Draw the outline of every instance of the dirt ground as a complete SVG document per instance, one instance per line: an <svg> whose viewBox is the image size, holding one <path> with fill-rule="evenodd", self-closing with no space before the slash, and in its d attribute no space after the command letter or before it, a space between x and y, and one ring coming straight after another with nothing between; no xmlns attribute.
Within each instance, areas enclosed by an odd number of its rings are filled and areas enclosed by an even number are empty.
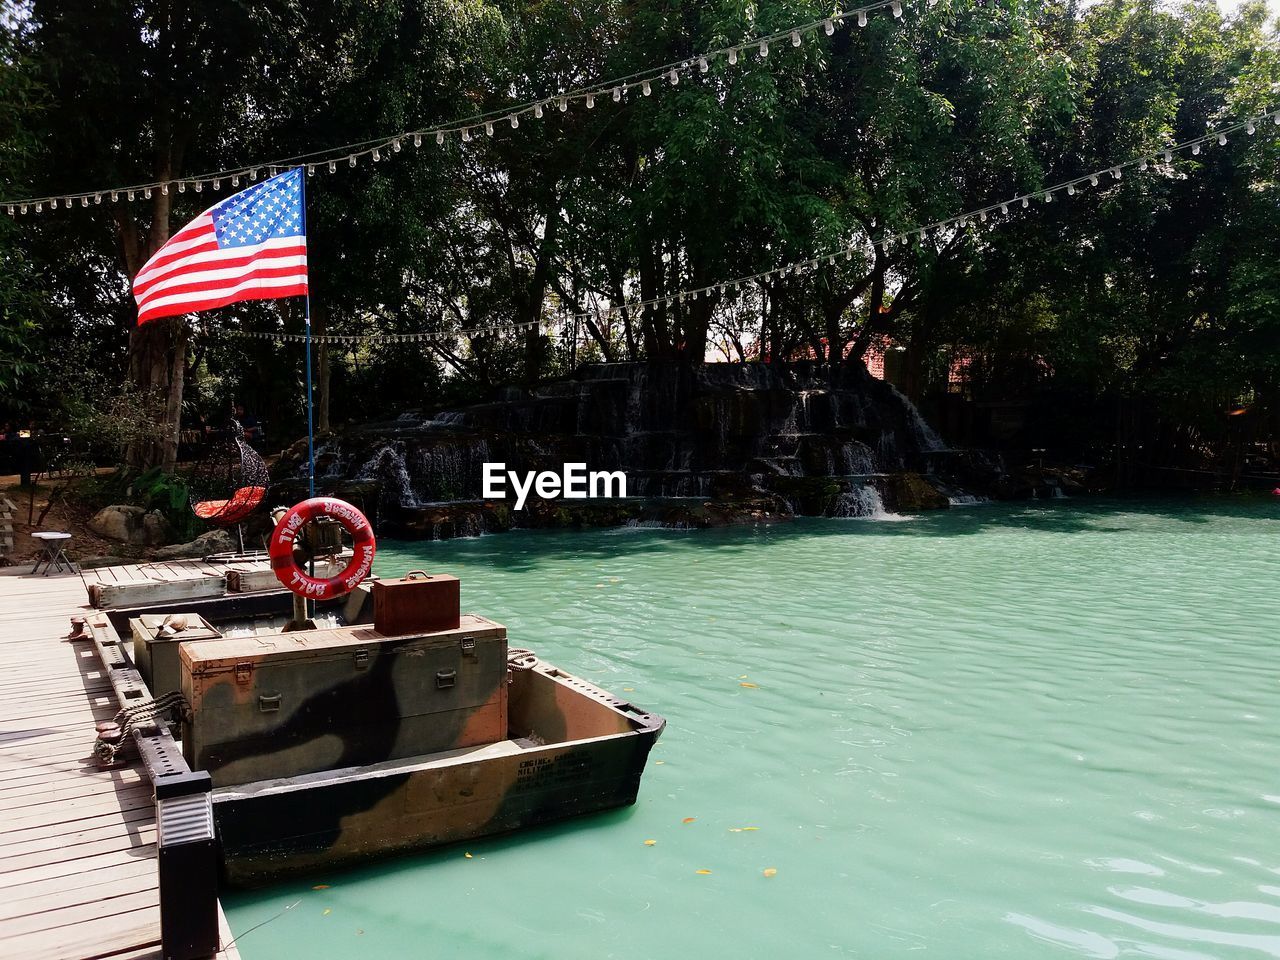
<svg viewBox="0 0 1280 960"><path fill-rule="evenodd" d="M14 529L14 551L6 557L0 557L0 565L34 564L39 547L29 534L35 531L71 532L73 538L67 550L68 556L75 560L86 557L100 556L120 550L120 544L97 536L87 527L92 515L90 511L59 500L50 508L41 524L35 525L48 504L50 496L62 487L61 481L42 480L32 489L20 487L18 475L0 476L0 491L15 504Z"/></svg>

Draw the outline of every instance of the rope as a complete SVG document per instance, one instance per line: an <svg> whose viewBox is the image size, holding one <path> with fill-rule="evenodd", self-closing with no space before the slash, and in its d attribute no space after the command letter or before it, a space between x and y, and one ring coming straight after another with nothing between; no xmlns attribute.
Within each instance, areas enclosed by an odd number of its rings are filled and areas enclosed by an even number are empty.
<svg viewBox="0 0 1280 960"><path fill-rule="evenodd" d="M100 735L95 741L93 751L96 758L104 765L110 765L114 763L119 752L123 747L129 734L135 729L154 725L154 721L161 715L173 711L179 719L186 719L190 714L190 706L181 692L173 691L156 698L125 707L116 713L111 721L120 727L120 739L115 742L104 741Z"/></svg>
<svg viewBox="0 0 1280 960"><path fill-rule="evenodd" d="M530 650L522 648L510 648L508 655L508 667L514 671L524 672L534 669L539 663L538 657Z"/></svg>

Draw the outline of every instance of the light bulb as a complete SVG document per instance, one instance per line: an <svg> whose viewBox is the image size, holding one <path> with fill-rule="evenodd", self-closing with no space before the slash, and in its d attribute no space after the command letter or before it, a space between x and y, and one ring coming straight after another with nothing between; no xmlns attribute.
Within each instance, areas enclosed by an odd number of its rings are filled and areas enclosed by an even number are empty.
<svg viewBox="0 0 1280 960"><path fill-rule="evenodd" d="M1172 152L1169 150L1165 150L1163 154L1164 160L1166 163L1170 163L1172 160Z"/></svg>
<svg viewBox="0 0 1280 960"><path fill-rule="evenodd" d="M595 98L593 94L589 94L586 98L586 107L589 109L593 109L595 105Z"/></svg>
<svg viewBox="0 0 1280 960"><path fill-rule="evenodd" d="M1024 209L1029 207L1029 198L1023 197L1021 200L1021 205Z"/></svg>
<svg viewBox="0 0 1280 960"><path fill-rule="evenodd" d="M194 185L195 191L198 193L202 192L203 186L202 181L196 181Z"/></svg>
<svg viewBox="0 0 1280 960"><path fill-rule="evenodd" d="M568 101L566 97L561 97L558 102L559 108L562 113L567 111L568 107Z"/></svg>
<svg viewBox="0 0 1280 960"><path fill-rule="evenodd" d="M1249 135L1254 135L1256 130L1254 123L1250 121L1247 126L1246 130Z"/></svg>
<svg viewBox="0 0 1280 960"><path fill-rule="evenodd" d="M1122 172L1121 168L1117 167L1110 170L1114 180L1120 180L1122 177Z"/></svg>
<svg viewBox="0 0 1280 960"><path fill-rule="evenodd" d="M1139 160L1138 167L1138 171L1146 171L1148 167L1148 162L1145 157Z"/></svg>
<svg viewBox="0 0 1280 960"><path fill-rule="evenodd" d="M1046 192L1044 195L1044 201L1047 203L1052 202L1052 192Z"/></svg>
<svg viewBox="0 0 1280 960"><path fill-rule="evenodd" d="M987 211L984 210L979 212L979 218L981 222L986 222L988 218Z"/></svg>
<svg viewBox="0 0 1280 960"><path fill-rule="evenodd" d="M10 216L14 216L15 212L15 207L11 204L7 206L7 211Z"/></svg>
<svg viewBox="0 0 1280 960"><path fill-rule="evenodd" d="M349 167L353 168L357 166L357 159L356 155L351 155L349 158Z"/></svg>
<svg viewBox="0 0 1280 960"><path fill-rule="evenodd" d="M35 212L38 213L42 212L43 207L42 203L37 203L35 206Z"/></svg>
<svg viewBox="0 0 1280 960"><path fill-rule="evenodd" d="M328 172L332 174L336 172L336 161L332 160L328 162Z"/></svg>
<svg viewBox="0 0 1280 960"><path fill-rule="evenodd" d="M494 134L494 129L493 125L491 121L486 121L485 125L485 129L486 135L492 137Z"/></svg>
<svg viewBox="0 0 1280 960"><path fill-rule="evenodd" d="M1220 133L1218 137L1218 145L1226 145L1227 141L1227 137L1224 133Z"/></svg>
<svg viewBox="0 0 1280 960"><path fill-rule="evenodd" d="M212 182L213 189L216 191L220 190L221 184L220 179L215 178ZM313 164L308 166L308 171L311 175L314 173L314 168Z"/></svg>
<svg viewBox="0 0 1280 960"><path fill-rule="evenodd" d="M88 200L87 196L82 196L81 199L82 208L87 208L88 204Z"/></svg>
<svg viewBox="0 0 1280 960"><path fill-rule="evenodd" d="M371 155L373 162L380 162L381 158L380 150L375 147L372 151Z"/></svg>
<svg viewBox="0 0 1280 960"><path fill-rule="evenodd" d="M117 191L111 191L111 199L113 203L118 202L119 196Z"/></svg>
<svg viewBox="0 0 1280 960"><path fill-rule="evenodd" d="M169 192L168 187L168 182L161 184L161 191L162 195L168 195ZM150 197L150 190L146 190L144 195L148 198Z"/></svg>
<svg viewBox="0 0 1280 960"><path fill-rule="evenodd" d="M512 129L517 129L519 126L519 120L517 114L513 114L508 117L509 124Z"/></svg>
<svg viewBox="0 0 1280 960"><path fill-rule="evenodd" d="M901 18L903 10L899 0L893 0L891 7L892 14L894 18Z"/></svg>
<svg viewBox="0 0 1280 960"><path fill-rule="evenodd" d="M442 130L436 132L436 141L437 145L443 145L445 141L445 134Z"/></svg>
<svg viewBox="0 0 1280 960"><path fill-rule="evenodd" d="M834 22L830 19L828 19L823 22L823 28L826 35L829 36L833 35L835 28Z"/></svg>
<svg viewBox="0 0 1280 960"><path fill-rule="evenodd" d="M1068 195L1075 195L1076 189L1074 184L1069 184L1067 187L1067 191Z"/></svg>
<svg viewBox="0 0 1280 960"><path fill-rule="evenodd" d="M415 133L412 138L412 141L415 148L420 148L422 143L422 135L419 133Z"/></svg>
<svg viewBox="0 0 1280 960"><path fill-rule="evenodd" d="M669 82L674 86L679 83L679 74L676 68L672 68L668 73Z"/></svg>
<svg viewBox="0 0 1280 960"><path fill-rule="evenodd" d="M865 10L861 10L858 12L857 23L859 27L865 27L867 24L867 14Z"/></svg>
<svg viewBox="0 0 1280 960"><path fill-rule="evenodd" d="M1276 125L1280 125L1280 111L1277 111L1273 116L1273 120Z"/></svg>
<svg viewBox="0 0 1280 960"><path fill-rule="evenodd" d="M728 52L728 62L732 65L736 65L738 61L738 52L737 48L731 48Z"/></svg>
<svg viewBox="0 0 1280 960"><path fill-rule="evenodd" d="M131 202L135 200L135 191L129 190L127 194L127 199Z"/></svg>
<svg viewBox="0 0 1280 960"><path fill-rule="evenodd" d="M239 176L232 176L232 186L234 187L239 186ZM332 162L331 165L330 163L332 173ZM132 197L129 198L132 199Z"/></svg>
<svg viewBox="0 0 1280 960"><path fill-rule="evenodd" d="M705 57L699 57L697 62L699 71L704 74L708 72L709 68L709 63Z"/></svg>
<svg viewBox="0 0 1280 960"><path fill-rule="evenodd" d="M1201 151L1201 144L1197 142L1193 145L1192 150L1192 155L1199 155Z"/></svg>
<svg viewBox="0 0 1280 960"><path fill-rule="evenodd" d="M791 34L791 42L794 47L799 47L801 44L801 37L798 31L793 30Z"/></svg>
<svg viewBox="0 0 1280 960"><path fill-rule="evenodd" d="M541 119L543 116L543 107L542 103L538 103L534 105L534 114L535 118Z"/></svg>
<svg viewBox="0 0 1280 960"><path fill-rule="evenodd" d="M612 93L612 98L615 103L621 101L622 91L620 87L614 87Z"/></svg>
<svg viewBox="0 0 1280 960"><path fill-rule="evenodd" d="M758 49L760 58L766 58L769 53L769 49L767 41L761 41Z"/></svg>
<svg viewBox="0 0 1280 960"><path fill-rule="evenodd" d="M642 94L645 96L650 96L652 91L649 81L645 80L642 84Z"/></svg>
<svg viewBox="0 0 1280 960"><path fill-rule="evenodd" d="M470 128L464 127L461 132L462 140L465 142L469 142L471 139Z"/></svg>
<svg viewBox="0 0 1280 960"><path fill-rule="evenodd" d="M1007 203L1002 203L1000 208L1001 214L1008 214L1009 211Z"/></svg>
<svg viewBox="0 0 1280 960"><path fill-rule="evenodd" d="M51 209L57 209L58 205L58 201L54 198L50 203Z"/></svg>
<svg viewBox="0 0 1280 960"><path fill-rule="evenodd" d="M94 196L94 201L95 205L101 204L102 200L102 194L96 192Z"/></svg>
<svg viewBox="0 0 1280 960"><path fill-rule="evenodd" d="M249 171L249 179L255 182L258 176L258 171L256 168Z"/></svg>
<svg viewBox="0 0 1280 960"><path fill-rule="evenodd" d="M1093 186L1098 186L1098 178L1096 174L1094 174L1089 177L1090 184Z"/></svg>
<svg viewBox="0 0 1280 960"><path fill-rule="evenodd" d="M178 192L181 194L185 193L186 186L185 182L179 182L178 187Z"/></svg>
<svg viewBox="0 0 1280 960"><path fill-rule="evenodd" d="M402 148L401 140L399 138L392 140L392 148L394 152L401 152Z"/></svg>

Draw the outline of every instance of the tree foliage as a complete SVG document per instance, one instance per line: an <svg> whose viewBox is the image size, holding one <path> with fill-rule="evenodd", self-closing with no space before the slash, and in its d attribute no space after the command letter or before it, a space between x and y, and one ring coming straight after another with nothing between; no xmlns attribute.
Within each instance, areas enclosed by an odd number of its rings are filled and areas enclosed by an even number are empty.
<svg viewBox="0 0 1280 960"><path fill-rule="evenodd" d="M577 356L698 362L707 356L854 364L885 337L906 348L909 389L918 396L943 389L954 358L966 358L976 391L991 398L1029 395L1050 375L1059 389L1084 397L1078 432L1104 435L1096 411L1119 396L1161 413L1189 442L1217 422L1224 402L1277 406L1280 279L1276 141L1266 132L1015 214L1009 221L861 251L820 270L727 287L723 294L576 323L573 315L632 299L665 297L938 220L1129 158L1269 107L1280 76L1274 27L1257 1L1229 18L1205 0L1170 9L1148 0L1107 0L1084 9L1071 0L949 0L791 44L744 48L739 66L713 61L706 72L645 96L638 91L508 128L504 107L666 63L824 15L799 0L524 2L517 0L215 0L34 0L10 7L0 53L0 164L10 197L172 178L497 112L498 134L465 144L405 143L382 161L307 179L315 323L322 332L372 335L538 321L530 333L489 332L416 345L367 344L324 352L321 379L338 421L488 395L502 385L556 376ZM33 402L30 366L92 364L118 378L128 371L132 309L127 280L169 232L212 201L190 191L0 223L0 397L12 410ZM301 330L300 306L282 302L217 310L169 339L189 401L221 408L236 392L287 435L302 425L300 355L294 344L227 338L230 328ZM133 379L155 388L140 372L135 333Z"/></svg>

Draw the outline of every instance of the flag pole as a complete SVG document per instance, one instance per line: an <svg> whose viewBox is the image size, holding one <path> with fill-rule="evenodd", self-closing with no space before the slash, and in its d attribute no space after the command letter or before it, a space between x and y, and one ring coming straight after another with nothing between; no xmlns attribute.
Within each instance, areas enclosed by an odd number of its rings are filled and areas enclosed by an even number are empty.
<svg viewBox="0 0 1280 960"><path fill-rule="evenodd" d="M310 279L310 272L308 268L307 287L304 302L305 315L306 397L308 441L308 466L309 498L315 498L313 398ZM301 177L301 222L303 237L307 238L306 219L306 168L299 168ZM314 610L313 601L303 598L302 611L295 610L295 615L300 612L302 616L295 619L305 620L310 618ZM315 575L315 564L313 555L308 567L311 575ZM295 601L300 598L295 595Z"/></svg>
<svg viewBox="0 0 1280 960"><path fill-rule="evenodd" d="M315 498L313 403L312 373L311 314L310 280L308 275L305 299L305 343L306 365L306 396L308 439L308 464L309 498ZM306 168L299 168L301 175L301 222L303 237L307 237L306 220Z"/></svg>

